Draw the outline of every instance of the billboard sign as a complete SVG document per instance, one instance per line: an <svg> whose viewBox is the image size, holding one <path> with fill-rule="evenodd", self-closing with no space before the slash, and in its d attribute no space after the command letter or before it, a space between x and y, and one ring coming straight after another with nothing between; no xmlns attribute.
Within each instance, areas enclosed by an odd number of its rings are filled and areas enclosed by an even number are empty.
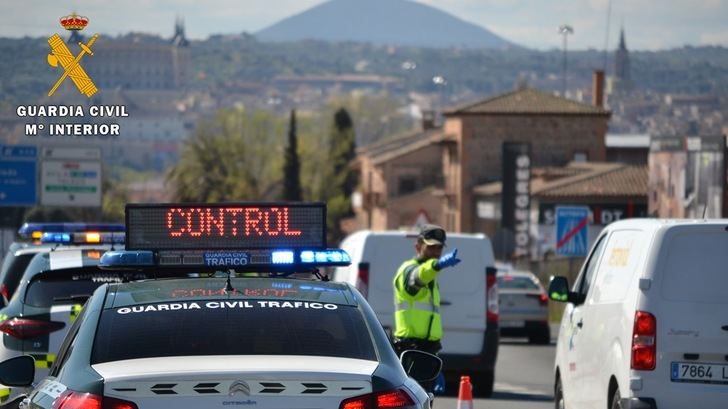
<svg viewBox="0 0 728 409"><path fill-rule="evenodd" d="M100 150L93 148L44 148L42 154L43 160L41 164L41 204L51 206L94 207L101 207L101 173Z"/></svg>
<svg viewBox="0 0 728 409"><path fill-rule="evenodd" d="M0 145L0 206L34 206L37 201L37 147L30 145Z"/></svg>
<svg viewBox="0 0 728 409"><path fill-rule="evenodd" d="M502 192L502 228L513 233L514 241L514 257L520 257L529 255L530 241L530 183L531 161L531 144L522 142L504 142L502 148L503 171Z"/></svg>

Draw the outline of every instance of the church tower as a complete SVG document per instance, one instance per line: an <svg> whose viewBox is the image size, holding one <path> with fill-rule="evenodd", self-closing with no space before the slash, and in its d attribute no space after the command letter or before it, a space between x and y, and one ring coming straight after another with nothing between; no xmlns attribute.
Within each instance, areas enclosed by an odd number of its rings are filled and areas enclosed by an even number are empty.
<svg viewBox="0 0 728 409"><path fill-rule="evenodd" d="M172 48L173 80L174 88L181 88L186 85L188 78L188 70L190 57L189 42L186 38L183 18L179 17L175 20L174 35L171 40Z"/></svg>
<svg viewBox="0 0 728 409"><path fill-rule="evenodd" d="M626 44L624 28L622 26L620 33L620 38L619 45L615 53L615 60L614 75L607 79L607 94L620 94L627 93L633 89L633 85L631 77L630 58Z"/></svg>
<svg viewBox="0 0 728 409"><path fill-rule="evenodd" d="M623 26L620 33L620 39L619 46L616 52L615 65L615 76L618 80L627 82L631 81L630 66L629 51L627 50L624 31Z"/></svg>

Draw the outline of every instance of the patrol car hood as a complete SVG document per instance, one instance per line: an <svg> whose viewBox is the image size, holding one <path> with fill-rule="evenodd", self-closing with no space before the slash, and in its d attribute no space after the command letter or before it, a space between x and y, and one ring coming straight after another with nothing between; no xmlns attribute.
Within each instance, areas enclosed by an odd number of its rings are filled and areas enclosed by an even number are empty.
<svg viewBox="0 0 728 409"><path fill-rule="evenodd" d="M173 407L183 409L224 407L231 406L251 406L270 409L282 409L337 408L344 399L372 392L371 376L380 363L373 361L341 358L298 356L200 356L190 357L147 358L91 365L104 379L104 395L133 402L141 409Z"/></svg>

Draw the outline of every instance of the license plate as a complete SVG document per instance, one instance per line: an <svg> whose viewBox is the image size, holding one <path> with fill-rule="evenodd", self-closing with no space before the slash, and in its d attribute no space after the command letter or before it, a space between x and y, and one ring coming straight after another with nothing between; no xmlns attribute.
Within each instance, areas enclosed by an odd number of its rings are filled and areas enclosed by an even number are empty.
<svg viewBox="0 0 728 409"><path fill-rule="evenodd" d="M718 364L690 363L682 362L671 362L671 380L675 382L688 382L703 383L728 384L728 365Z"/></svg>
<svg viewBox="0 0 728 409"><path fill-rule="evenodd" d="M500 321L498 326L505 328L520 328L525 326L525 325L524 321Z"/></svg>

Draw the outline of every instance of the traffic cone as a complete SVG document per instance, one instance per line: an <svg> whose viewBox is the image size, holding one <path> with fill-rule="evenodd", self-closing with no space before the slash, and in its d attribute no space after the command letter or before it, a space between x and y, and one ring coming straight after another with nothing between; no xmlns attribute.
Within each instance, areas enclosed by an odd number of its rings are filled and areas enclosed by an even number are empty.
<svg viewBox="0 0 728 409"><path fill-rule="evenodd" d="M470 381L470 377L466 375L461 376L457 405L457 409L473 409L472 389L472 385Z"/></svg>

